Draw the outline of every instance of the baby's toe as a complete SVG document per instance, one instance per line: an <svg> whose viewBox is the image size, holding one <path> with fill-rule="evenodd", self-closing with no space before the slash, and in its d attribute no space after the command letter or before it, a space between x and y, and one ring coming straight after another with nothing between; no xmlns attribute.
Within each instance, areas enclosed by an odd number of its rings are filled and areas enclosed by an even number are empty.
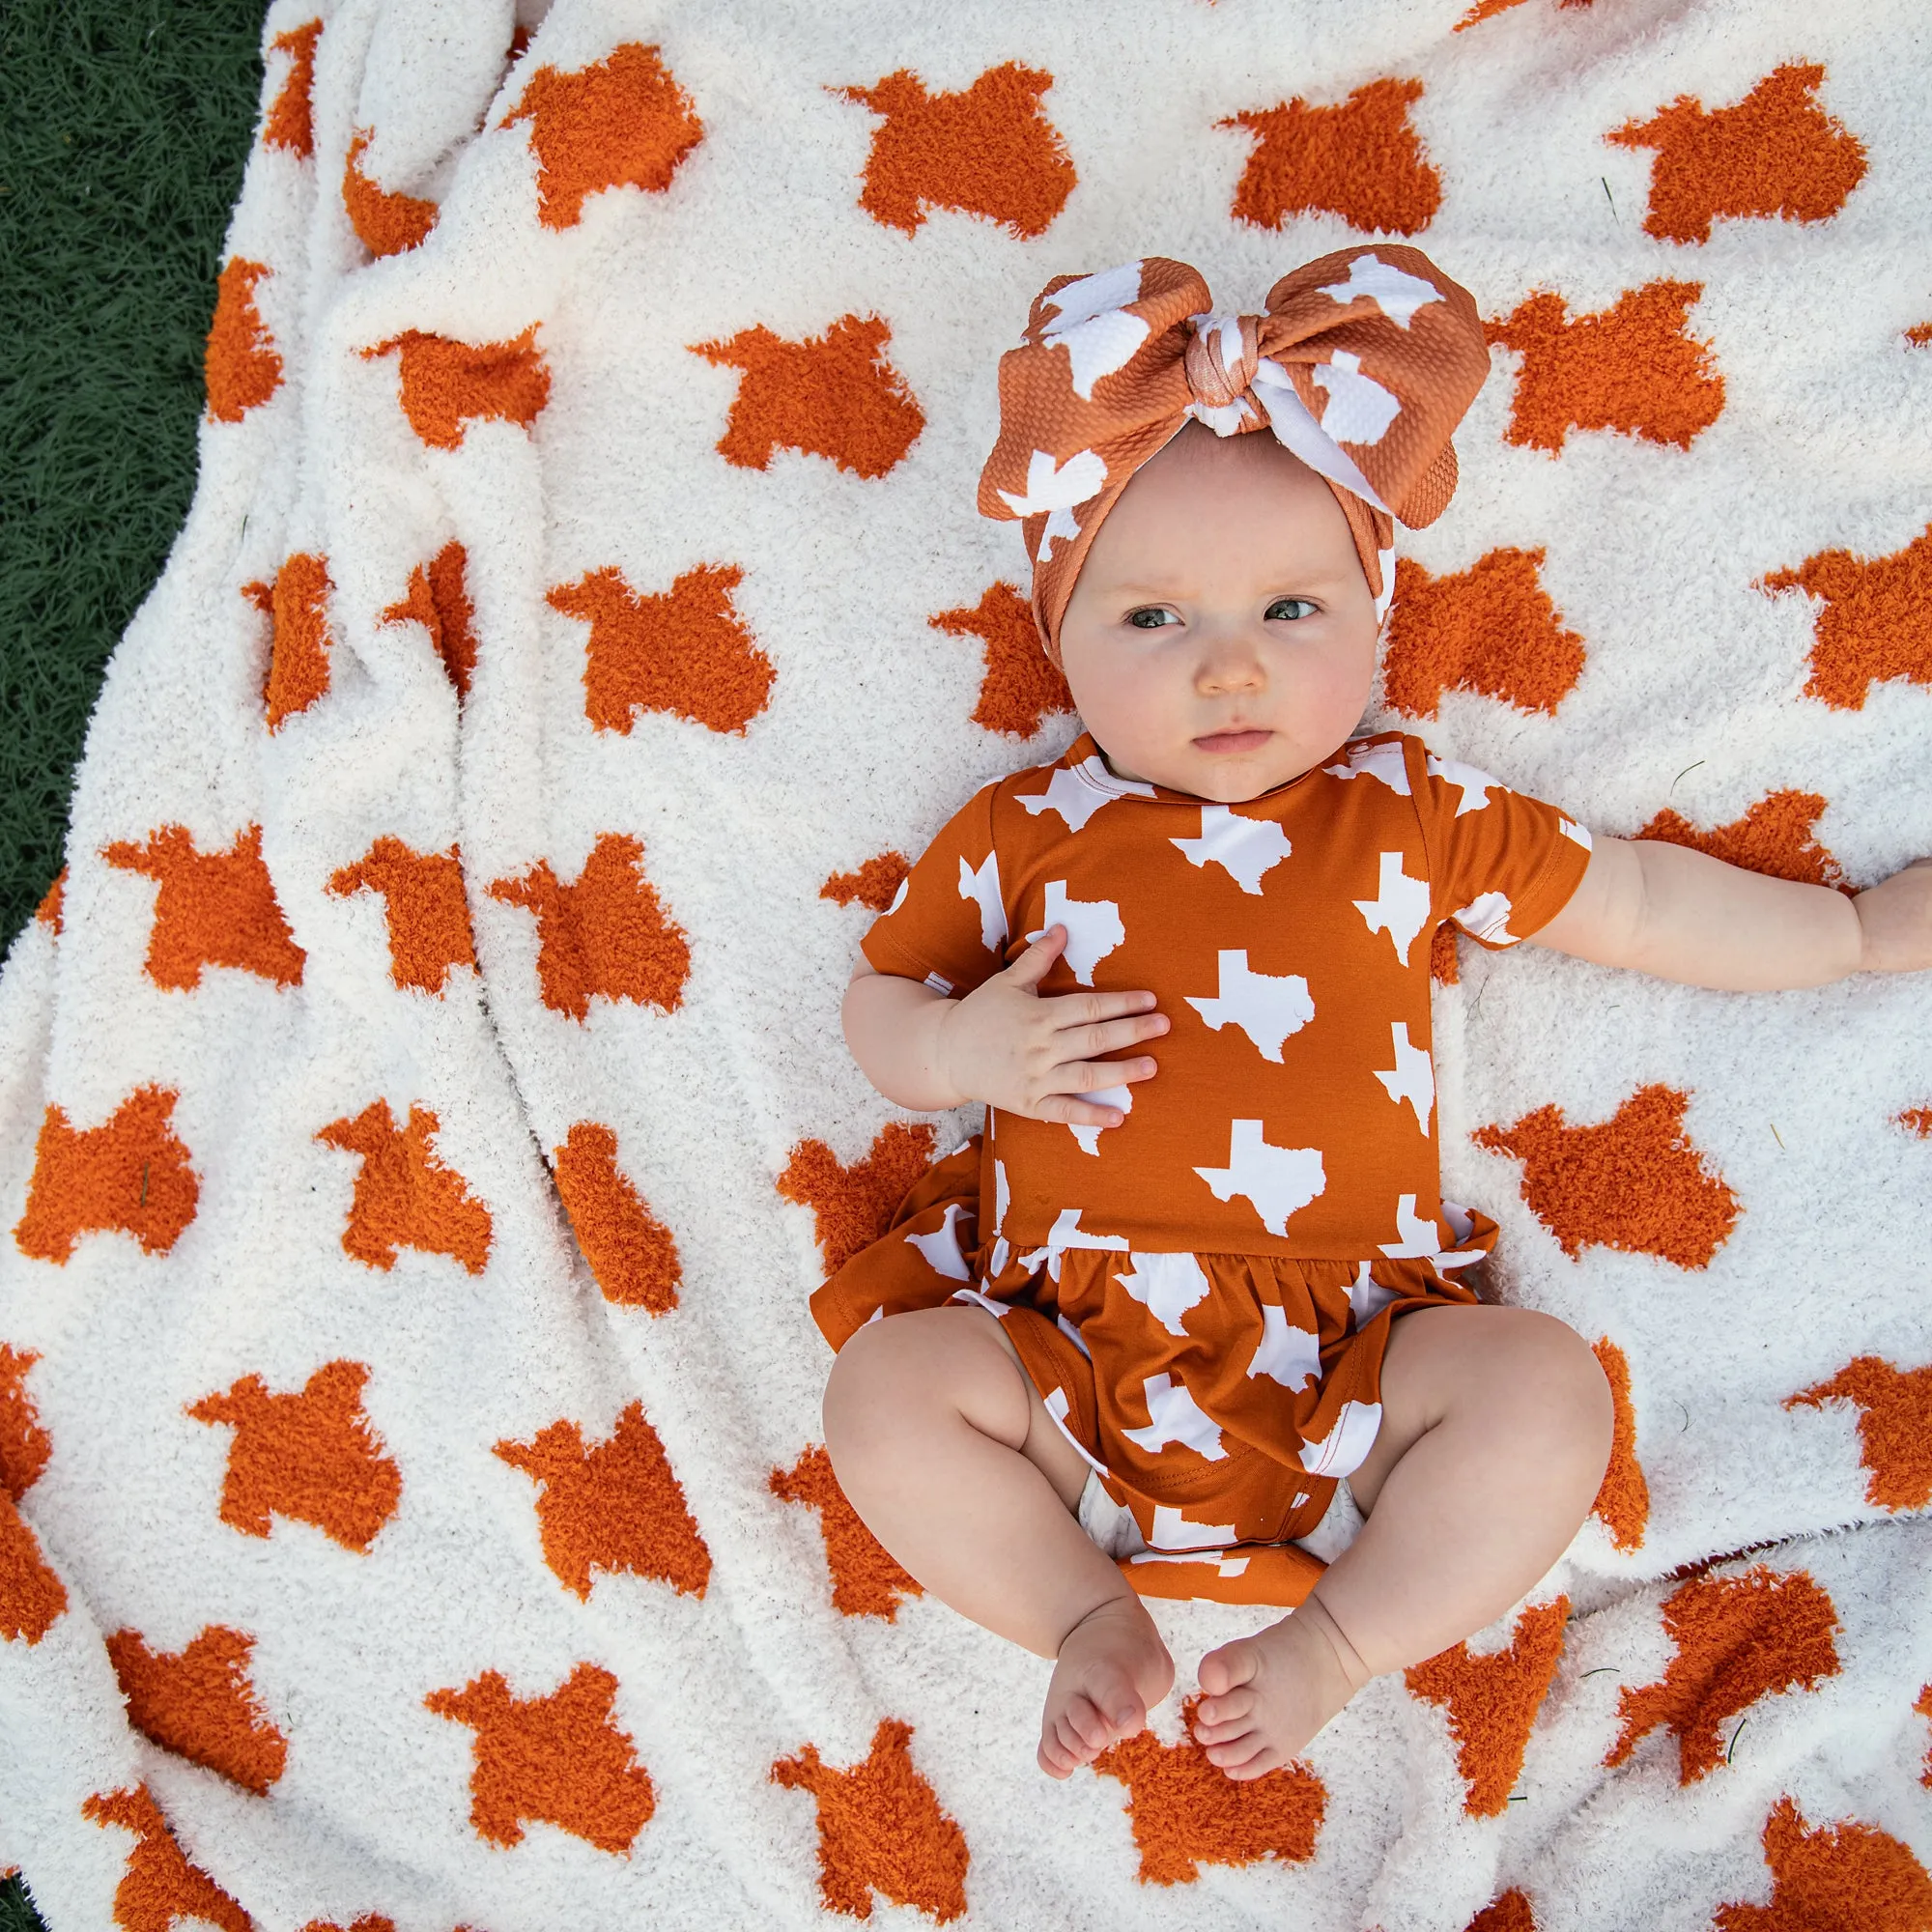
<svg viewBox="0 0 1932 1932"><path fill-rule="evenodd" d="M1265 1747L1237 1765L1223 1767L1224 1775L1236 1781L1248 1781L1264 1776L1277 1769L1286 1762L1283 1753L1272 1747Z"/></svg>
<svg viewBox="0 0 1932 1932"><path fill-rule="evenodd" d="M1083 1748L1090 1755L1104 1747L1117 1735L1114 1726L1091 1699L1082 1694L1071 1699L1061 1716L1060 1724L1062 1737L1069 1748Z"/></svg>
<svg viewBox="0 0 1932 1932"><path fill-rule="evenodd" d="M1226 1732L1230 1726L1250 1719L1256 1707L1256 1699L1252 1690L1242 1688L1217 1697L1206 1698L1196 1707L1193 1727L1195 1736L1204 1743L1210 1741L1209 1733L1216 1730Z"/></svg>
<svg viewBox="0 0 1932 1932"><path fill-rule="evenodd" d="M1209 1762L1231 1776L1249 1776L1259 1775L1254 1768L1267 1753L1267 1746L1253 1730L1243 1730L1240 1734L1207 1747L1206 1754Z"/></svg>
<svg viewBox="0 0 1932 1932"><path fill-rule="evenodd" d="M1198 1681L1210 1699L1220 1697L1252 1680L1257 1671L1260 1657L1256 1647L1249 1639L1236 1639L1204 1655L1197 1672Z"/></svg>

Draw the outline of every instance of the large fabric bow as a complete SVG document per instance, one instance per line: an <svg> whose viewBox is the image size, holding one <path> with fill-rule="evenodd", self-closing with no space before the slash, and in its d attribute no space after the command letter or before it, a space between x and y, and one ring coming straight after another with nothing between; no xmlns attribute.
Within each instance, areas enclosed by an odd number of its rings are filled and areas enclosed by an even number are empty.
<svg viewBox="0 0 1932 1932"><path fill-rule="evenodd" d="M1346 515L1380 618L1393 591L1393 520L1419 528L1446 508L1458 477L1451 437L1489 371L1488 350L1474 299L1413 246L1380 243L1342 249L1297 268L1273 284L1262 315L1214 313L1203 275L1176 259L1150 256L1091 275L1055 277L1034 301L1022 343L1000 358L1000 436L980 479L978 508L986 517L1019 520L1034 568L1032 609L1049 658L1058 664L1060 624L1089 544L1134 472L1194 417L1225 437L1265 428L1329 484Z"/></svg>

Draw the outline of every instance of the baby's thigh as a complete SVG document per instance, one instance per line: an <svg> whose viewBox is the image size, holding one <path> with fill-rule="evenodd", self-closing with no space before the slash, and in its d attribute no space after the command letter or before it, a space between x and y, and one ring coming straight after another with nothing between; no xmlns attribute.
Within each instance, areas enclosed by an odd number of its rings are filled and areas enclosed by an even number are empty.
<svg viewBox="0 0 1932 1932"><path fill-rule="evenodd" d="M963 1426L1026 1457L1037 1466L1069 1510L1077 1507L1088 1465L1050 1417L999 1321L981 1308L962 1303L897 1314L865 1324L848 1339L837 1357L827 1385L823 1410L826 1442L836 1472L842 1462L944 1454L948 1436Z"/></svg>
<svg viewBox="0 0 1932 1932"><path fill-rule="evenodd" d="M1388 1473L1422 1436L1439 1429L1478 1464L1488 1456L1518 1459L1529 1454L1563 1461L1573 1449L1586 1460L1600 1449L1606 1459L1613 1414L1608 1385L1593 1351L1578 1333L1555 1317L1527 1309L1473 1304L1422 1308L1394 1321L1380 1370L1381 1419L1376 1441L1349 1483L1357 1506L1369 1514Z"/></svg>

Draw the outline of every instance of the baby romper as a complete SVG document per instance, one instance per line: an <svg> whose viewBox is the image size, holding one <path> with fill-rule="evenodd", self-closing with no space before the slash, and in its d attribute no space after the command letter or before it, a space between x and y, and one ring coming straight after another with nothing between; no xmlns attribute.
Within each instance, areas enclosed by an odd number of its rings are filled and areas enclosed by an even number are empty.
<svg viewBox="0 0 1932 1932"><path fill-rule="evenodd" d="M884 1235L813 1295L812 1314L835 1350L866 1320L961 1298L996 1314L1053 1418L1135 1521L1151 1556L1213 1550L1222 1577L1240 1575L1240 1554L1307 1535L1374 1441L1380 1417L1378 1374L1392 1320L1416 1308L1476 1299L1457 1273L1488 1254L1494 1224L1440 1199L1430 1023L1432 937L1445 919L1489 949L1512 946L1560 911L1588 865L1589 833L1556 810L1397 732L1351 739L1331 759L1258 798L1230 807L1114 775L1085 733L1056 761L988 784L946 824L863 943L870 965L958 997L1009 964L1052 923L1069 936L1039 992L1152 989L1172 1031L1123 1056L1154 1055L1155 1076L1091 1095L1127 1111L1116 1129L1037 1122L989 1107L984 1134L927 1171Z"/></svg>

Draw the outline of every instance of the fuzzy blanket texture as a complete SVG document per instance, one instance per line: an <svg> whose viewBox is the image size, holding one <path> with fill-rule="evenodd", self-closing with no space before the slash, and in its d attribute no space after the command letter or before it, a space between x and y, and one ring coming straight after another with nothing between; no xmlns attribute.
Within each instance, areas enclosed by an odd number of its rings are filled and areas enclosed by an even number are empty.
<svg viewBox="0 0 1932 1932"><path fill-rule="evenodd" d="M843 1504L818 1440L826 1354L806 1297L974 1121L900 1118L849 1064L835 1016L860 933L939 823L987 778L1054 755L1075 728L1024 615L1019 535L972 512L995 420L994 364L1048 278L1160 252L1201 267L1221 308L1251 308L1285 269L1365 235L1414 240L1476 295L1493 344L1449 513L1405 536L1378 721L1395 723L1612 833L1683 840L1759 869L1856 888L1932 849L1931 289L1924 276L1926 26L1907 0L1833 9L1792 0L1090 0L1077 7L650 0L272 0L261 117L221 274L193 511L108 672L73 804L67 871L0 982L0 1840L54 1931L792 1927L870 1917L887 1925L1912 1932L1932 1924L1932 983L1902 979L1748 998L1688 990L1543 953L1435 955L1444 1187L1502 1224L1493 1293L1563 1317L1595 1344L1618 1397L1617 1449L1595 1512L1557 1569L1492 1629L1365 1691L1291 1768L1238 1786L1208 1768L1180 1724L1194 1659L1263 1613L1206 1602L1154 1605L1184 1679L1151 1729L1062 1785L1032 1764L1045 1667L918 1593Z"/></svg>

